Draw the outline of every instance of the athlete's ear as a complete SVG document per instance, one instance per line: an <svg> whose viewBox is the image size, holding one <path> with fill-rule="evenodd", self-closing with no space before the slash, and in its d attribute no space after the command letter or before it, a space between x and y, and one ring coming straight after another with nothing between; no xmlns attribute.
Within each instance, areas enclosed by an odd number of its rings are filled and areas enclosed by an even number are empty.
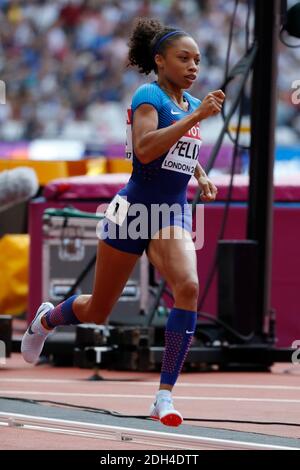
<svg viewBox="0 0 300 470"><path fill-rule="evenodd" d="M154 58L154 60L157 66L158 70L159 70L163 69L164 61L164 59L162 55L160 54L156 54Z"/></svg>

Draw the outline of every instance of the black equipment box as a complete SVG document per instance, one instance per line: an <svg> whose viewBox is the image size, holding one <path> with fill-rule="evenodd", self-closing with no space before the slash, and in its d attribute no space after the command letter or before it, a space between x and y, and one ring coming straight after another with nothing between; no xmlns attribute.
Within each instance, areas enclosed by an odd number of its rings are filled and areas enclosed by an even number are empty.
<svg viewBox="0 0 300 470"><path fill-rule="evenodd" d="M12 316L8 315L0 315L0 365L5 363L5 358L9 358L11 354L12 350Z"/></svg>
<svg viewBox="0 0 300 470"><path fill-rule="evenodd" d="M96 251L99 240L97 234L99 229L98 225L103 218L103 214L95 214L84 212L71 208L63 209L47 209L44 214L43 222L42 288L44 301L48 300L56 305L72 294L89 294L92 290L96 257ZM149 263L145 253L137 262L129 278L119 299L115 305L108 320L111 324L136 325L145 323L145 315L149 308L150 297L149 292Z"/></svg>

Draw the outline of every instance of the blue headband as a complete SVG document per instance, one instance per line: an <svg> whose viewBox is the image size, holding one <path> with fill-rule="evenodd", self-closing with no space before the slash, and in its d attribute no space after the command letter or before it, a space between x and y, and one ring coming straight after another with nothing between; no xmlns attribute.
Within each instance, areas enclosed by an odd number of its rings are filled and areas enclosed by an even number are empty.
<svg viewBox="0 0 300 470"><path fill-rule="evenodd" d="M153 57L155 56L157 52L159 47L163 41L167 39L167 38L176 34L187 34L183 31L177 30L176 31L172 31L168 33L167 33L160 38L156 43L153 49Z"/></svg>

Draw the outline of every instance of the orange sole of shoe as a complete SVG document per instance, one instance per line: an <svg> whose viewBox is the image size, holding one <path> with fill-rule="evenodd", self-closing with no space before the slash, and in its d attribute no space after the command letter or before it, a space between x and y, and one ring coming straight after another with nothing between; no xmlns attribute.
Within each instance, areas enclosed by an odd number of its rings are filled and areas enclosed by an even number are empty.
<svg viewBox="0 0 300 470"><path fill-rule="evenodd" d="M160 419L160 422L167 426L177 427L182 424L182 420L183 421L181 417L175 414L171 414L173 413L169 414Z"/></svg>

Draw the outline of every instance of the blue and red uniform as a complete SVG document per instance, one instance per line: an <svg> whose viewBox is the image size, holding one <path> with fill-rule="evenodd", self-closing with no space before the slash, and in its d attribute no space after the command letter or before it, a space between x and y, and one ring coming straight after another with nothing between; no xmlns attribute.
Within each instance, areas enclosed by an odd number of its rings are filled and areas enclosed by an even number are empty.
<svg viewBox="0 0 300 470"><path fill-rule="evenodd" d="M187 185L195 170L201 144L199 125L196 125L183 136L165 153L151 162L146 164L141 163L135 154L132 145L131 127L134 113L141 104L151 104L158 112L158 129L167 127L193 112L202 102L184 90L183 95L188 104L188 109L184 112L160 87L156 81L138 87L133 97L131 107L128 111L127 130L126 157L132 160L133 168L131 176L126 186L119 191L109 205L103 224L101 238L114 247L122 251L138 254L142 254L157 231L166 226L178 225L188 231L192 230L192 217L186 196ZM170 216L167 222L160 217L157 223L153 224L154 215L150 208L159 206L166 205L174 209L169 212ZM129 229L130 225L138 223L136 209L138 204L147 209L147 216L140 218L141 224L140 237L136 236L136 231Z"/></svg>

